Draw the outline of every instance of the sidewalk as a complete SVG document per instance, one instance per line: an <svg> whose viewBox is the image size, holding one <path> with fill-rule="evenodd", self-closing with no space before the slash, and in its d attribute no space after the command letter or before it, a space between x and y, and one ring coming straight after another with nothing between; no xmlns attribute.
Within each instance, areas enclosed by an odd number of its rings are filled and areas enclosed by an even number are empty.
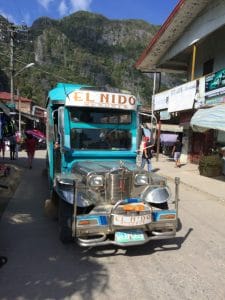
<svg viewBox="0 0 225 300"><path fill-rule="evenodd" d="M199 174L198 165L189 163L181 166L181 168L175 168L175 164L173 160L164 155L160 155L158 161L156 161L156 157L152 159L153 171L160 175L165 176L169 180L174 180L175 177L179 177L181 183L186 185L194 189L208 194L218 199L218 200L225 201L225 176L221 176L213 178L202 176Z"/></svg>

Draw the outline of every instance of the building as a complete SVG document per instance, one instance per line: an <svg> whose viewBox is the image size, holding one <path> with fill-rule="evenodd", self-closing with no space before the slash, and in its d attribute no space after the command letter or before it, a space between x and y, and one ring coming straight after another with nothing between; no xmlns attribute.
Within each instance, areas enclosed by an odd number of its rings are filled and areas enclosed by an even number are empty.
<svg viewBox="0 0 225 300"><path fill-rule="evenodd" d="M11 100L11 93L5 92L0 92L0 101L1 105L0 107L0 111L6 113L6 107L8 111L7 115L12 116L14 113L16 123L18 123L17 126L19 130L24 129L30 128L37 127L43 130L45 129L46 118L45 109L38 106L33 105L33 101L30 99L20 96L14 95L14 99L13 99L15 106L14 112L10 111L9 106L10 108ZM2 105L2 110L1 108ZM4 111L3 109L4 106Z"/></svg>
<svg viewBox="0 0 225 300"><path fill-rule="evenodd" d="M222 146L225 145L225 124L224 131L216 129L214 125L210 125L211 130L203 131L197 123L194 130L191 124L197 111L215 106L221 107L225 105L225 42L224 38L225 32L225 0L180 0L165 22L153 38L136 63L135 67L144 72L160 72L173 73L179 76L184 76L186 83L175 87L169 90L158 93L153 97L154 110L158 116L162 123L176 118L176 124L183 126L183 143L184 145L182 157L183 161L198 162L200 156L209 152L210 148L217 144ZM208 119L213 118L210 109L208 111Z"/></svg>
<svg viewBox="0 0 225 300"><path fill-rule="evenodd" d="M19 110L24 113L29 114L31 113L32 104L32 100L19 96L14 96L14 102L16 110ZM0 101L4 104L6 105L11 103L11 93L5 92L0 92Z"/></svg>

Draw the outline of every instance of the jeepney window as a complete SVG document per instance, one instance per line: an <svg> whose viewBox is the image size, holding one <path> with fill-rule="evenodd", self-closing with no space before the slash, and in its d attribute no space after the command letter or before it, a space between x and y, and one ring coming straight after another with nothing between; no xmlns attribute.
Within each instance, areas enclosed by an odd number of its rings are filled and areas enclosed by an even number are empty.
<svg viewBox="0 0 225 300"><path fill-rule="evenodd" d="M70 117L72 122L81 122L97 124L130 124L131 122L131 111L130 111L115 109L94 108L83 108L82 106L82 110L77 107L74 107L70 108Z"/></svg>
<svg viewBox="0 0 225 300"><path fill-rule="evenodd" d="M71 131L71 145L72 149L77 149L84 150L88 149L95 150L127 150L131 148L131 134L128 130L106 129L84 129L72 128Z"/></svg>

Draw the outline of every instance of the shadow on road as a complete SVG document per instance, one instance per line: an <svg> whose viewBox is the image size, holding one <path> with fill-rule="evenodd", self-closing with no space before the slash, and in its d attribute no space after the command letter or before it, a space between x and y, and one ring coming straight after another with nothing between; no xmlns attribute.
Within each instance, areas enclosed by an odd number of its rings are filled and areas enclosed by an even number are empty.
<svg viewBox="0 0 225 300"><path fill-rule="evenodd" d="M146 244L137 246L127 247L122 247L124 248L112 246L93 248L89 248L88 252L90 256L97 257L102 257L118 255L133 256L138 256L149 255L159 251L166 251L179 250L185 241L193 230L194 229L190 228L184 237L177 237L170 239L157 240L153 240ZM124 251L120 251L121 249L126 250Z"/></svg>
<svg viewBox="0 0 225 300"><path fill-rule="evenodd" d="M34 166L32 170L27 169L25 156L14 163L25 168L21 181L14 195L10 201L3 215L0 225L0 253L7 256L8 260L7 264L1 269L0 280L0 298L5 300L18 299L70 299L75 296L79 299L94 299L94 295L98 295L104 293L106 297L111 298L107 294L109 277L108 270L102 263L93 259L85 249L72 244L66 246L60 243L58 236L57 223L47 218L44 214L44 201L49 195L47 177L42 175L45 168L45 159L37 157L34 162Z"/></svg>

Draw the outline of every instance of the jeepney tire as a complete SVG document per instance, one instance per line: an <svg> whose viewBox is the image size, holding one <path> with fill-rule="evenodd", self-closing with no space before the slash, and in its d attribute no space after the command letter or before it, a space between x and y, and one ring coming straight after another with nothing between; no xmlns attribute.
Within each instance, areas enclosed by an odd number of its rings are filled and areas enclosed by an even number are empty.
<svg viewBox="0 0 225 300"><path fill-rule="evenodd" d="M61 242L65 244L70 243L73 241L72 232L72 225L73 209L73 205L70 204L60 199L59 202L58 220L59 224L59 237L61 241Z"/></svg>

